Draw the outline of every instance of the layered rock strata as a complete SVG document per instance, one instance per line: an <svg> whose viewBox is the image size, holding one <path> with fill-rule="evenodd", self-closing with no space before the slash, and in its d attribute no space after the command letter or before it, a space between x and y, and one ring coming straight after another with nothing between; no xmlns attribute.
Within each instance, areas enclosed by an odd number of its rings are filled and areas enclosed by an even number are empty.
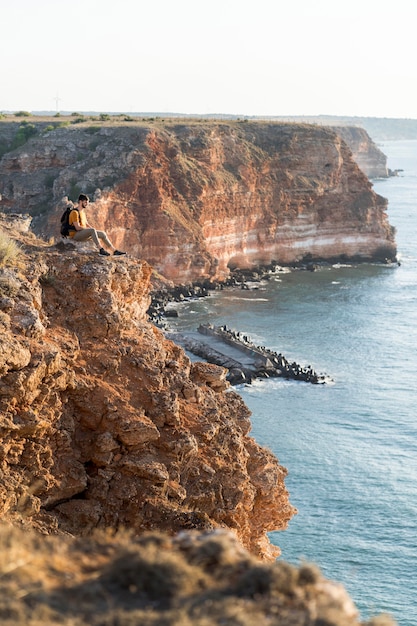
<svg viewBox="0 0 417 626"><path fill-rule="evenodd" d="M371 183L355 161L346 142L331 128L297 124L250 122L178 122L98 124L86 123L40 131L22 146L5 153L0 163L1 207L7 211L28 211L35 216L34 230L46 237L57 236L59 216L67 199L75 200L80 190L89 193L94 201L89 210L89 221L109 232L116 246L128 250L131 255L146 259L163 276L176 283L196 282L203 279L224 280L233 269L257 267L274 263L287 265L306 259L354 258L360 260L382 260L395 258L396 250L393 230L386 217L387 201L373 192Z"/></svg>
<svg viewBox="0 0 417 626"><path fill-rule="evenodd" d="M101 257L97 254L48 245L26 231L18 217L13 226L2 218L0 230L22 247L10 263L0 257L0 423L1 433L0 514L3 519L17 520L44 532L65 532L84 536L96 528L131 528L136 534L155 528L172 533L184 529L230 528L251 553L271 559L279 552L268 542L267 531L284 528L294 512L284 482L286 471L274 456L250 438L250 412L238 394L229 389L224 368L199 362L192 363L183 351L147 321L151 268L145 261Z"/></svg>

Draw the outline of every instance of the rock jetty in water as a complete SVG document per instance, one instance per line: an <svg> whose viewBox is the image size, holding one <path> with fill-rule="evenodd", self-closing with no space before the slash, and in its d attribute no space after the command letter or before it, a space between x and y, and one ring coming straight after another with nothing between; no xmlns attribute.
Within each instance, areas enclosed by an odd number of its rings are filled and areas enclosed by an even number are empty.
<svg viewBox="0 0 417 626"><path fill-rule="evenodd" d="M322 384L332 380L326 375L317 373L310 365L302 366L294 361L290 362L285 356L262 346L256 346L247 335L241 332L232 330L225 325L216 327L210 324L198 326L198 333L205 336L205 340L201 340L194 334L186 335L175 335L175 339L187 350L211 363L222 366L228 369L227 380L232 384L250 383L254 378L271 378L282 377L286 379L297 380L317 384Z"/></svg>

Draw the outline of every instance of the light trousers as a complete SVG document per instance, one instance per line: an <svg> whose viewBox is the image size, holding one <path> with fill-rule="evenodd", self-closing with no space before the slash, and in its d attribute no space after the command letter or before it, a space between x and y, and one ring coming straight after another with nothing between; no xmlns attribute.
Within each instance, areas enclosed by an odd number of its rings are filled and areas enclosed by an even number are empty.
<svg viewBox="0 0 417 626"><path fill-rule="evenodd" d="M92 239L98 248L102 247L100 240L104 242L107 246L111 248L113 247L105 232L103 231L99 231L93 228L83 228L82 230L76 231L72 238L72 239L76 241L83 242Z"/></svg>

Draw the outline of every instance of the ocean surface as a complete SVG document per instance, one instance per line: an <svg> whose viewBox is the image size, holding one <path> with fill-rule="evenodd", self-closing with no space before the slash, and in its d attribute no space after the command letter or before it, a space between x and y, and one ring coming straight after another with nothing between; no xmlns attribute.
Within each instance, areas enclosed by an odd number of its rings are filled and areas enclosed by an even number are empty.
<svg viewBox="0 0 417 626"><path fill-rule="evenodd" d="M195 330L200 323L226 324L233 329L243 331L258 345L266 346L303 365L311 365L318 373L326 373L335 381L331 384L320 385L272 379L237 388L252 412L252 434L259 443L271 449L288 471L286 482L292 504L299 510L286 531L270 533L271 541L281 547L283 560L298 564L303 561L316 563L327 577L344 584L358 608L362 619L384 612L391 614L401 626L417 626L417 220L417 141L393 141L380 144L391 169L403 169L399 176L373 182L375 191L389 200L388 218L397 231L399 265L333 266L314 272L297 271L278 273L254 290L229 289L180 306L178 319L171 324L179 330Z"/></svg>

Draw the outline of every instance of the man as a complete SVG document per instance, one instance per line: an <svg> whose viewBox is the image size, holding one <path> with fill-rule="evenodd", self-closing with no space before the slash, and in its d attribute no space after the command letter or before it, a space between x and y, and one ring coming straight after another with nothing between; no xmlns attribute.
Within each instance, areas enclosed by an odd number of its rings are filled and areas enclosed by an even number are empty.
<svg viewBox="0 0 417 626"><path fill-rule="evenodd" d="M116 249L115 248L104 231L99 231L92 227L88 222L85 210L89 203L88 195L80 194L78 200L78 208L72 210L69 216L69 236L75 241L83 242L92 239L99 250L99 254L105 256L110 256L110 253L103 247L102 242L113 251L113 255L118 256L125 255L127 252L122 252Z"/></svg>

